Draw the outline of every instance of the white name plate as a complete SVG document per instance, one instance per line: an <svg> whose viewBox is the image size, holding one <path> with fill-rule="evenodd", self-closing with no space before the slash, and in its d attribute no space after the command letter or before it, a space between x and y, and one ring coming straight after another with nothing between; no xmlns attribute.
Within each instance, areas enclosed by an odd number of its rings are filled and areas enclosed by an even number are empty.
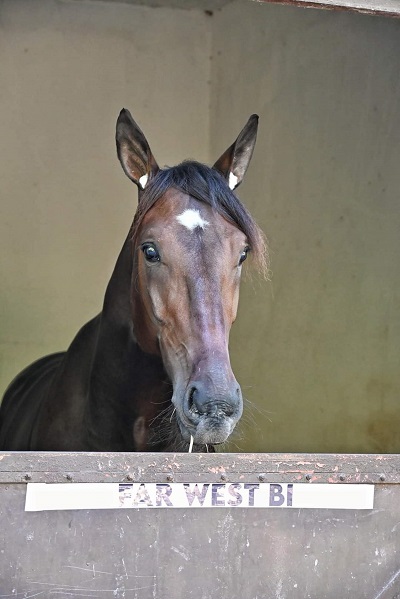
<svg viewBox="0 0 400 599"><path fill-rule="evenodd" d="M350 484L230 483L221 483L57 483L53 484L41 483L28 483L27 488L25 511L96 509L155 508L310 508L366 510L373 509L374 499L374 486L369 484Z"/></svg>

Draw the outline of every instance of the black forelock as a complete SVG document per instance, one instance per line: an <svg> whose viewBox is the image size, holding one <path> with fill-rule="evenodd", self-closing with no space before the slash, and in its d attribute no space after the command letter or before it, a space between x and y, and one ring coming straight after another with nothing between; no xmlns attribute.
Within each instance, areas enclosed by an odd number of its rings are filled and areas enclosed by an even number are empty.
<svg viewBox="0 0 400 599"><path fill-rule="evenodd" d="M251 250L261 269L265 271L266 267L266 249L264 236L251 215L239 199L229 187L224 177L216 170L204 164L187 160L176 166L162 169L151 179L142 193L133 224L133 235L134 237L144 216L150 209L170 188L174 188L210 206L225 218L234 224L246 235Z"/></svg>

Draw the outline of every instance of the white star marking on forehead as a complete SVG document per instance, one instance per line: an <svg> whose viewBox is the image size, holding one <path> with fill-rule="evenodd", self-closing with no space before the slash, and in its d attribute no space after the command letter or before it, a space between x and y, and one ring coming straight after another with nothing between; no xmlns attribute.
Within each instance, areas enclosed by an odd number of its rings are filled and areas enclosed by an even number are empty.
<svg viewBox="0 0 400 599"><path fill-rule="evenodd" d="M199 211L195 209L188 209L176 217L179 222L191 231L198 227L204 229L209 223L205 220L201 216Z"/></svg>

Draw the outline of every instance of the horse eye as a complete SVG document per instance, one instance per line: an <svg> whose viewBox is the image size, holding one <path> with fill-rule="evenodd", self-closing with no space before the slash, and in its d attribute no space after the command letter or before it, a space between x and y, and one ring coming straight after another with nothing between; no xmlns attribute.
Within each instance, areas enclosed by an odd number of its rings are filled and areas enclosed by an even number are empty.
<svg viewBox="0 0 400 599"><path fill-rule="evenodd" d="M147 245L142 246L142 248L145 258L148 262L156 262L160 260L160 256L159 256L158 252L154 246L150 244L145 244Z"/></svg>
<svg viewBox="0 0 400 599"><path fill-rule="evenodd" d="M246 259L248 254L249 248L245 248L240 254L239 263L239 267Z"/></svg>

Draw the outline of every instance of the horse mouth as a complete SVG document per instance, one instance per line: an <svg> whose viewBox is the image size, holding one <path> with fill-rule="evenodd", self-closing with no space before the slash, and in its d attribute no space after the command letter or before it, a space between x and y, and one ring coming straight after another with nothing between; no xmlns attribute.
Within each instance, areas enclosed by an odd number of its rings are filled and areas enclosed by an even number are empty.
<svg viewBox="0 0 400 599"><path fill-rule="evenodd" d="M217 417L204 415L199 417L195 425L185 418L184 423L181 417L177 414L177 421L182 436L184 440L190 443L192 437L195 445L216 445L224 443L228 438L232 432L236 424L236 420L230 417L224 416Z"/></svg>

